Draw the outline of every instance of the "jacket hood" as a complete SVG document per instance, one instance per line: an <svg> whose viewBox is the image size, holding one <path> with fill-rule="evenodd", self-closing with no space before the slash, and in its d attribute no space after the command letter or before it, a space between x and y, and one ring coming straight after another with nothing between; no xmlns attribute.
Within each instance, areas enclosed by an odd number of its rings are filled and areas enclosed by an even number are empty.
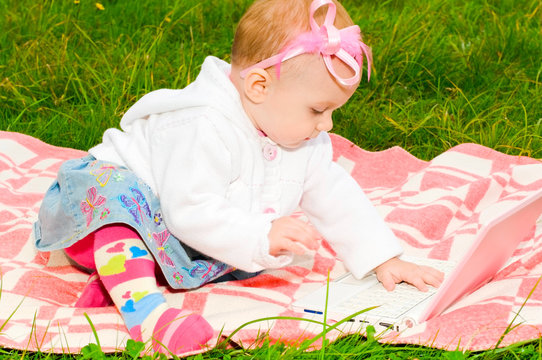
<svg viewBox="0 0 542 360"><path fill-rule="evenodd" d="M124 131L128 131L136 119L146 118L151 115L174 111L188 108L205 106L215 108L221 113L235 123L239 123L241 119L238 119L240 113L245 114L241 102L239 95L235 87L228 77L231 70L230 64L213 56L207 57L202 65L201 70L196 80L183 89L162 89L151 92L145 95L132 106L128 110L121 119L120 126ZM248 117L244 116L247 118L242 120L245 124Z"/></svg>

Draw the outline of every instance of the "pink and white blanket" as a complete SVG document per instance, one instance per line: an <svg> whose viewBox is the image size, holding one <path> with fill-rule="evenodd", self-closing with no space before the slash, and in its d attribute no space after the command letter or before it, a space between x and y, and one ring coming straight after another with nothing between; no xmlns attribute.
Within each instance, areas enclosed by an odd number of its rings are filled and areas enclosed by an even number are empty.
<svg viewBox="0 0 542 360"><path fill-rule="evenodd" d="M73 307L89 276L72 266L61 252L39 253L34 249L31 228L36 218L42 196L63 160L81 156L81 151L51 146L31 137L16 133L0 132L0 272L1 278L0 309L0 347L59 352L77 352L86 345L96 341L86 314L96 329L103 351L115 351L124 348L128 334L115 307L91 308ZM542 186L542 162L531 158L511 156L474 144L458 145L428 162L417 159L398 146L378 153L364 151L343 138L332 135L336 161L346 168L360 184L404 245L407 254L443 259L459 259L473 241L479 228L480 214L490 208L519 200ZM540 219L529 236L519 245L513 257L491 282L459 301L442 315L402 333L386 333L379 338L382 342L418 344L439 348L481 350L541 337L542 328L542 285L537 286L542 274L542 224ZM294 300L325 283L329 271L332 279L346 271L325 242L316 252L296 259L295 263L285 268L266 272L250 280L209 285L197 290L166 293L170 302L202 314L216 330L215 338L207 345L214 347L220 334L228 335L242 324L267 317L304 316L289 307ZM250 323L232 337L246 346L255 343L264 332L271 341L298 342L322 331L322 326L296 320L279 319ZM328 339L360 329L344 327L329 334ZM508 325L517 325L507 332Z"/></svg>

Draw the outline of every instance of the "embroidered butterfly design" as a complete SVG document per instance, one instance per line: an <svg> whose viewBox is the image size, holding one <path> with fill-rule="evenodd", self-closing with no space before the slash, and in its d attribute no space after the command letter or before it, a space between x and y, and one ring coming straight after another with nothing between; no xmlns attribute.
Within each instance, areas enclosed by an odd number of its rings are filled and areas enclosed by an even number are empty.
<svg viewBox="0 0 542 360"><path fill-rule="evenodd" d="M121 194L118 198L124 208L127 209L134 219L134 220L139 226L143 222L143 213L149 218L151 218L151 211L146 199L142 192L137 188L137 185L133 185L135 186L129 188L131 192L131 195Z"/></svg>
<svg viewBox="0 0 542 360"><path fill-rule="evenodd" d="M196 277L198 276L203 279L212 278L223 271L226 267L226 265L222 263L218 263L215 261L210 262L205 260L194 260L195 265L190 269L183 267L188 272L191 277Z"/></svg>
<svg viewBox="0 0 542 360"><path fill-rule="evenodd" d="M173 262L169 256L167 255L164 247L169 238L170 235L167 229L159 233L152 233L152 236L157 247L158 253L161 263L170 267L175 267L174 263Z"/></svg>
<svg viewBox="0 0 542 360"><path fill-rule="evenodd" d="M87 220L86 218L87 228L93 220L95 212L98 208L104 205L107 199L102 196L97 194L97 189L93 186L87 190L87 195L85 200L81 202L80 206L83 214L86 214Z"/></svg>
<svg viewBox="0 0 542 360"><path fill-rule="evenodd" d="M108 165L107 166L103 166L98 169L90 171L90 174L96 176L96 180L100 185L102 187L106 186L108 182L111 177L114 167L115 166Z"/></svg>

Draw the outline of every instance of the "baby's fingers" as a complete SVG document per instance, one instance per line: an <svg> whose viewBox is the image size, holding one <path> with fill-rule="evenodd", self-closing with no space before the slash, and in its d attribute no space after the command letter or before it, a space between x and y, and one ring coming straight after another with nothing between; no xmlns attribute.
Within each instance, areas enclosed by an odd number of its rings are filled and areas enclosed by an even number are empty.
<svg viewBox="0 0 542 360"><path fill-rule="evenodd" d="M395 288L396 282L392 274L388 272L383 272L377 275L378 280L380 281L384 288L388 291L393 291Z"/></svg>
<svg viewBox="0 0 542 360"><path fill-rule="evenodd" d="M312 250L316 250L318 247L318 241L320 237L319 233L311 226L301 220L295 219L295 225L292 229L290 239L301 244L306 248Z"/></svg>
<svg viewBox="0 0 542 360"><path fill-rule="evenodd" d="M294 253L298 255L301 255L305 253L305 248L295 241L293 241L289 239L285 239L282 248L287 251Z"/></svg>
<svg viewBox="0 0 542 360"><path fill-rule="evenodd" d="M409 281L408 282L414 286L419 290L423 292L429 291L426 283L424 279L420 277L415 277L417 278L414 278Z"/></svg>
<svg viewBox="0 0 542 360"><path fill-rule="evenodd" d="M422 270L424 271L423 275L423 279L426 284L435 287L439 287L442 283L444 279L444 273L440 271L430 267L422 266Z"/></svg>
<svg viewBox="0 0 542 360"><path fill-rule="evenodd" d="M430 267L420 266L419 270L409 276L410 278L406 280L413 285L421 291L427 291L428 289L427 285L435 287L439 287L444 279L444 274L437 270Z"/></svg>

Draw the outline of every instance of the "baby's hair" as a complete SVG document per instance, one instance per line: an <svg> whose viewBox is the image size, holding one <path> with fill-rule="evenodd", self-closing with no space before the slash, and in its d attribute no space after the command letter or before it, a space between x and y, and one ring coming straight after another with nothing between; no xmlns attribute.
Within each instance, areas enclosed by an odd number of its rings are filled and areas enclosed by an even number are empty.
<svg viewBox="0 0 542 360"><path fill-rule="evenodd" d="M256 0L242 17L237 27L232 47L231 63L242 68L250 66L278 53L299 34L310 30L309 14L312 0ZM333 0L337 9L334 25L339 29L354 25L352 20L342 5L338 1ZM327 10L327 6L319 9L314 16L318 24L322 24Z"/></svg>

